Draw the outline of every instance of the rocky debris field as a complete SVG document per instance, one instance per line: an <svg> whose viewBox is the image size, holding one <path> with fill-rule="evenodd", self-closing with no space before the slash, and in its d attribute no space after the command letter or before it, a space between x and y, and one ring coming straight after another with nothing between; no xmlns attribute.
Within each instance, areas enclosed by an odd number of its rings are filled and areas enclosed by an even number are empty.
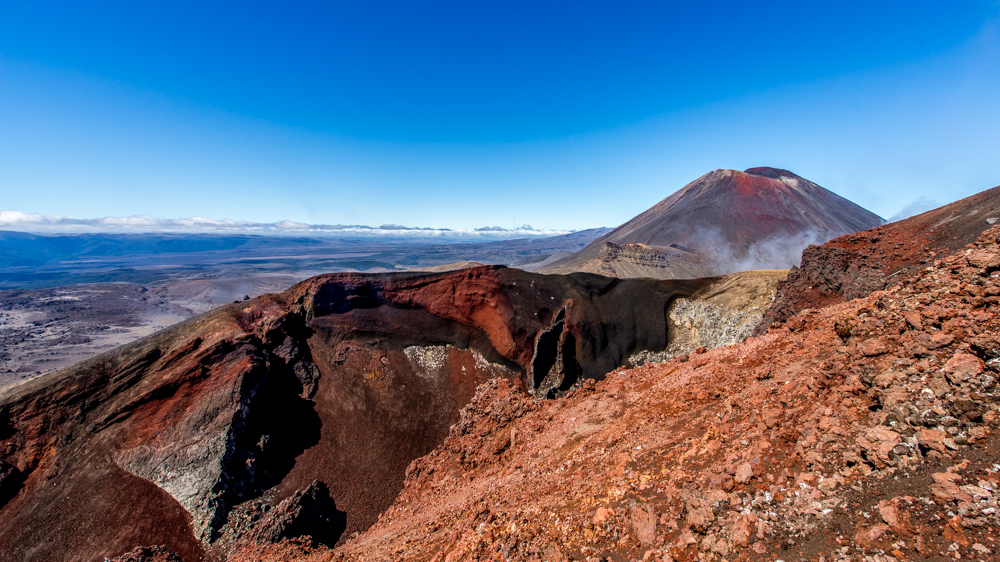
<svg viewBox="0 0 1000 562"><path fill-rule="evenodd" d="M111 284L79 285L54 289L0 291L0 385L30 378L38 374L69 365L93 355L146 335L189 316L161 299L154 297L144 286L123 283Z"/></svg>
<svg viewBox="0 0 1000 562"><path fill-rule="evenodd" d="M649 363L659 363L681 355L693 353L700 348L711 349L741 342L752 334L773 300L776 285L785 278L787 270L756 270L724 275L689 298L680 297L671 302L667 312L669 320L669 340L667 349L660 351L643 351L628 357L627 366L634 367Z"/></svg>
<svg viewBox="0 0 1000 562"><path fill-rule="evenodd" d="M885 290L819 310L805 309L762 336L731 346L615 373L601 382L588 381L563 399L538 401L501 380L482 385L443 445L409 465L403 492L372 528L332 550L301 540L274 545L246 544L233 560L858 560L997 560L1000 555L998 501L1000 497L1000 442L996 433L1000 403L997 380L1000 357L1000 228L994 227L958 253L937 261Z"/></svg>

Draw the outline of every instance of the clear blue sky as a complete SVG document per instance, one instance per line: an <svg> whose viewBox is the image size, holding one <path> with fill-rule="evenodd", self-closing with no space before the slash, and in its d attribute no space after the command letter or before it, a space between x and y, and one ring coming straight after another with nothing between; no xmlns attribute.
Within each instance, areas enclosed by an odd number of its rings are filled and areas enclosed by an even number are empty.
<svg viewBox="0 0 1000 562"><path fill-rule="evenodd" d="M945 203L1000 183L1000 3L994 1L930 2L416 2L218 3L158 2L0 2L0 209L88 218L142 214L162 218L199 216L268 222L397 224L460 228L527 223L539 228L576 229L622 223L708 170L768 165L790 169L888 218L916 200Z"/></svg>

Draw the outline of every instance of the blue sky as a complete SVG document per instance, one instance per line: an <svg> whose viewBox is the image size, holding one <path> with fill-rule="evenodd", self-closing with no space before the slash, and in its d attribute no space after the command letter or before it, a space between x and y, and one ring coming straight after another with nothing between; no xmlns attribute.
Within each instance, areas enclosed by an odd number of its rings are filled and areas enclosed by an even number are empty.
<svg viewBox="0 0 1000 562"><path fill-rule="evenodd" d="M934 2L749 3L593 2L386 2L275 3L0 2L0 210L89 218L142 215L168 219L194 216L262 222L289 220L313 224L385 224L461 228L530 224L539 229L577 229L620 224L709 170L767 165L787 168L888 218L908 206L946 203L1000 183L1000 3L994 1Z"/></svg>

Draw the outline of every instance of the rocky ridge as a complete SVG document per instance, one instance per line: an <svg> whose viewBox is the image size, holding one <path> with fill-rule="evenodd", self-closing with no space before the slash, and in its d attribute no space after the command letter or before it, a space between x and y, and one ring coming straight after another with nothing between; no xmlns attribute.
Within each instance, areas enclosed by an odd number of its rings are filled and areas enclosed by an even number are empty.
<svg viewBox="0 0 1000 562"><path fill-rule="evenodd" d="M698 252L676 244L664 247L653 247L648 245L635 243L627 244L616 244L612 242L605 242L602 247L594 265L596 273L612 277L625 278L647 277L656 278L698 278L711 277L719 273L711 259Z"/></svg>
<svg viewBox="0 0 1000 562"><path fill-rule="evenodd" d="M779 284L774 301L757 330L758 334L806 308L817 308L867 295L914 274L938 257L947 255L975 241L984 229L1000 220L1000 187L995 187L950 204L907 219L862 232L846 235L819 246L809 246L804 250L800 267L793 267L785 281Z"/></svg>

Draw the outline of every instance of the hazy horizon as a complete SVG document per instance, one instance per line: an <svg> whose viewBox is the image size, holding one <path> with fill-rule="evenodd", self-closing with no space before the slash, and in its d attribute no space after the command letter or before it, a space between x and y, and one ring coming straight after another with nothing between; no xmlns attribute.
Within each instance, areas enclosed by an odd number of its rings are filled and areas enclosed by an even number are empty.
<svg viewBox="0 0 1000 562"><path fill-rule="evenodd" d="M42 234L130 233L225 234L300 235L358 237L456 237L493 239L517 236L536 237L569 234L581 230L562 230L538 229L526 224L508 228L492 225L468 229L390 224L371 225L309 224L285 220L267 223L203 217L190 217L167 219L141 215L116 217L81 218L57 215L47 215L0 209L0 231L7 231Z"/></svg>

